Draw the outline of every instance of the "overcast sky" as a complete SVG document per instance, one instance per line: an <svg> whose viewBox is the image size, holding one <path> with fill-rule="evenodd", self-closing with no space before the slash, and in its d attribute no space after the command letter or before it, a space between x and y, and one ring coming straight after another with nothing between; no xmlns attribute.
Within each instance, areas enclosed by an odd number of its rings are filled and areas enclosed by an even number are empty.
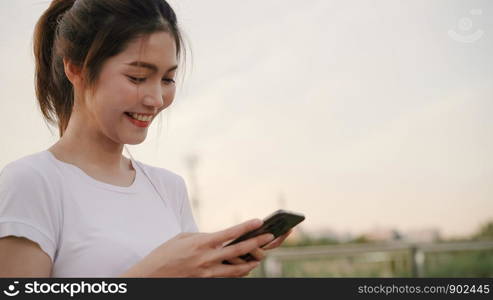
<svg viewBox="0 0 493 300"><path fill-rule="evenodd" d="M144 144L129 147L135 158L143 162L172 170L187 179L190 195L199 195L200 207L196 217L204 231L217 230L249 218L262 217L280 207L305 213L307 218L303 225L308 230L328 228L342 232L359 233L377 226L404 230L437 227L447 236L468 234L493 217L493 17L493 1L365 0L335 1L320 0L300 1L276 0L170 0L175 9L193 55L172 107L163 113L161 132L154 123ZM35 22L49 2L37 0L2 1L0 5L0 65L0 110L3 116L1 126L0 168L20 157L46 149L57 140L57 129L50 132L43 122L35 101L33 83L32 33ZM190 153L198 156L196 189L184 159Z"/></svg>

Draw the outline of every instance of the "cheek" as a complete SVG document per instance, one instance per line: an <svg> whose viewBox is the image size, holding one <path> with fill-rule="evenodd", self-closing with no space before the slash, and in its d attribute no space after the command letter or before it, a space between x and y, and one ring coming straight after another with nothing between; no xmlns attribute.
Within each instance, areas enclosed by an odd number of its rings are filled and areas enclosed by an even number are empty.
<svg viewBox="0 0 493 300"><path fill-rule="evenodd" d="M130 88L121 83L119 84L106 84L104 89L99 90L94 100L93 113L94 117L101 126L107 129L114 128L114 125L120 121L124 117L123 113L126 107L132 106L132 101L135 102L134 98L138 96L135 87Z"/></svg>
<svg viewBox="0 0 493 300"><path fill-rule="evenodd" d="M175 85L174 85L168 90L163 98L163 107L159 110L161 110L165 109L171 105L174 99L175 95L176 89Z"/></svg>
<svg viewBox="0 0 493 300"><path fill-rule="evenodd" d="M107 95L113 98L113 100L121 104L131 104L135 102L138 98L138 87L128 81L128 80L123 79L111 85L111 95Z"/></svg>
<svg viewBox="0 0 493 300"><path fill-rule="evenodd" d="M124 107L133 106L138 98L138 90L136 86L123 81L114 81L108 84L107 83L105 90L100 95L98 100L100 105L107 108L113 112L117 111L122 112L126 109Z"/></svg>

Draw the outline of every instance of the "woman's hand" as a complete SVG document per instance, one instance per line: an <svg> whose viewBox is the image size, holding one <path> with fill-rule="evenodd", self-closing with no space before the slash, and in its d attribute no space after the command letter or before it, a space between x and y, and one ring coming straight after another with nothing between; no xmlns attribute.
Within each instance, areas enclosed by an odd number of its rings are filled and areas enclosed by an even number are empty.
<svg viewBox="0 0 493 300"><path fill-rule="evenodd" d="M223 247L224 243L234 239L252 230L256 229L262 225L262 221L257 219L242 223L228 229L213 233L183 233L178 235L156 248L152 252L122 275L122 277L242 277L248 275L250 271L258 265L259 261L229 265L221 263L225 260L232 260L237 258L242 255L256 251L259 247L272 241L273 237L271 234L265 234L227 247Z"/></svg>
<svg viewBox="0 0 493 300"><path fill-rule="evenodd" d="M262 248L262 249L267 250L271 250L276 248L280 246L288 236L292 233L292 228L291 230L275 239L263 247Z"/></svg>
<svg viewBox="0 0 493 300"><path fill-rule="evenodd" d="M292 229L286 233L273 240L266 245L262 246L264 247L257 248L250 252L249 254L253 256L254 257L256 261L262 261L266 256L266 251L274 249L280 246L288 236L292 233ZM238 257L236 257L227 261L231 263L232 264L242 264L246 263L246 261Z"/></svg>

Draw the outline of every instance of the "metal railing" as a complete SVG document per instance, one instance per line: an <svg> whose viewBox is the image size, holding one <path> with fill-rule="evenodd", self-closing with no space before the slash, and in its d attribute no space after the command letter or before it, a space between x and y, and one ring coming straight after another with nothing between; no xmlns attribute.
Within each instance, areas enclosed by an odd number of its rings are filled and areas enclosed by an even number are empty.
<svg viewBox="0 0 493 300"><path fill-rule="evenodd" d="M430 253L466 251L493 250L493 241L476 241L474 242L454 242L432 243L410 243L398 242L379 244L364 244L342 245L318 246L294 247L279 248L271 252L263 262L257 275L260 277L283 277L283 264L292 261L300 261L321 258L344 258L362 256L368 261L384 261L389 258L392 253L403 253L411 263L406 265L410 268L409 272L412 277L422 277L424 273L425 256Z"/></svg>

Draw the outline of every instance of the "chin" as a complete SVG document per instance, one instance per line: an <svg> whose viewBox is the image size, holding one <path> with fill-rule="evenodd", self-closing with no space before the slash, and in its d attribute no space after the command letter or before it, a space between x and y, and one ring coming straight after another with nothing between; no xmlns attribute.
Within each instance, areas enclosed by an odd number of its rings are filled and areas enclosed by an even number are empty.
<svg viewBox="0 0 493 300"><path fill-rule="evenodd" d="M122 144L135 145L139 144L145 141L146 135L142 135L144 136L134 137L129 137L121 140L123 140L125 142Z"/></svg>
<svg viewBox="0 0 493 300"><path fill-rule="evenodd" d="M146 139L142 139L140 140L135 140L129 141L123 144L133 145L136 145L141 143Z"/></svg>

